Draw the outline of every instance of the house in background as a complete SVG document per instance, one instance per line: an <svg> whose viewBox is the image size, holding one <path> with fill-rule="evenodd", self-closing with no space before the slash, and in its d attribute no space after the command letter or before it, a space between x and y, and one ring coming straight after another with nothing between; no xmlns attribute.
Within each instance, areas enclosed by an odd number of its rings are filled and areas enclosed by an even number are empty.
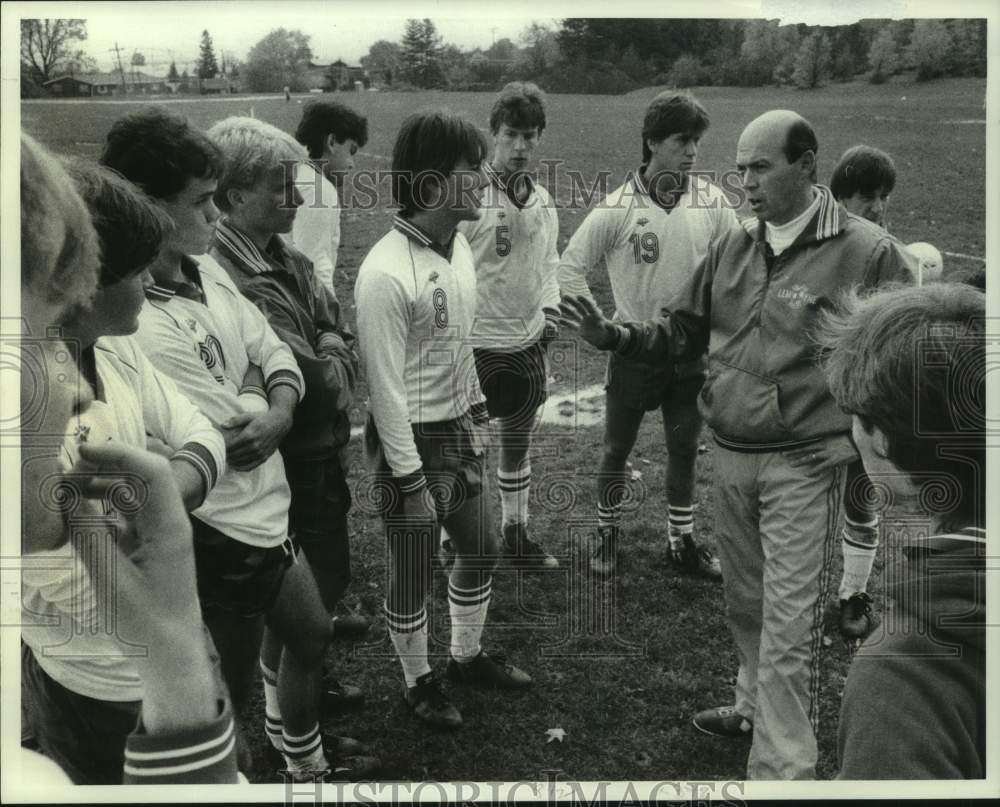
<svg viewBox="0 0 1000 807"><path fill-rule="evenodd" d="M202 94L227 94L239 92L239 88L236 82L232 79L224 75L212 78L198 79L199 92Z"/></svg>
<svg viewBox="0 0 1000 807"><path fill-rule="evenodd" d="M66 74L43 83L43 87L52 95L58 97L97 97L123 94L121 73L107 73L91 72ZM136 71L129 71L126 75L126 94L145 94L162 93L168 91L165 79Z"/></svg>
<svg viewBox="0 0 1000 807"><path fill-rule="evenodd" d="M370 87L370 80L366 70L359 66L351 66L339 59L328 65L310 63L302 78L307 90L320 90L326 92L341 90L346 91L352 91L356 89L358 81L365 88Z"/></svg>

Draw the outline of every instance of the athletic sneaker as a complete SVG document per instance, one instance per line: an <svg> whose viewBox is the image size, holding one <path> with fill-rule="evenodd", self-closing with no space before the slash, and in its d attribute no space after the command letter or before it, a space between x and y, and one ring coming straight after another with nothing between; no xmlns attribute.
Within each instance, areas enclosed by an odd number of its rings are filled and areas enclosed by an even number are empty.
<svg viewBox="0 0 1000 807"><path fill-rule="evenodd" d="M847 600L840 600L839 630L844 639L848 641L860 641L867 637L874 627L874 617L872 611L872 598L865 591L851 595Z"/></svg>
<svg viewBox="0 0 1000 807"><path fill-rule="evenodd" d="M591 545L590 568L597 574L603 576L610 575L615 571L617 556L617 547L619 532L618 527L599 527L590 537Z"/></svg>
<svg viewBox="0 0 1000 807"><path fill-rule="evenodd" d="M320 770L307 770L295 771L285 768L281 771L287 781L298 782L354 782L371 780L381 767L381 762L377 757L362 755L339 756L327 753L328 769Z"/></svg>
<svg viewBox="0 0 1000 807"><path fill-rule="evenodd" d="M513 522L503 526L503 550L513 566L523 568L558 568L558 560L546 552L542 546L528 537L526 524Z"/></svg>
<svg viewBox="0 0 1000 807"><path fill-rule="evenodd" d="M693 724L698 730L711 735L725 737L735 737L750 736L754 723L737 712L734 706L724 706L701 711L693 717Z"/></svg>
<svg viewBox="0 0 1000 807"><path fill-rule="evenodd" d="M491 656L482 650L472 661L462 663L453 658L449 660L447 667L448 677L457 682L503 689L523 689L533 684L531 677L508 661L504 655L498 654Z"/></svg>
<svg viewBox="0 0 1000 807"><path fill-rule="evenodd" d="M362 778L374 773L380 765L378 758L371 755L368 746L354 738L335 735L324 732L321 734L324 751L331 771L305 771L293 772L286 768L286 762L282 754L268 742L267 746L272 762L293 781L312 781L316 779L334 781L356 781L355 776Z"/></svg>
<svg viewBox="0 0 1000 807"><path fill-rule="evenodd" d="M342 683L332 676L327 676L321 698L321 710L324 715L341 714L359 709L364 705L365 699L363 691L357 686Z"/></svg>
<svg viewBox="0 0 1000 807"><path fill-rule="evenodd" d="M451 729L458 728L462 723L461 713L449 702L433 672L428 672L417 679L416 684L412 687L403 686L403 697L410 709L423 721L436 728Z"/></svg>
<svg viewBox="0 0 1000 807"><path fill-rule="evenodd" d="M357 640L363 638L367 635L371 622L368 618L356 613L351 613L344 615L337 615L332 618L334 629L333 638L335 641L340 640Z"/></svg>
<svg viewBox="0 0 1000 807"><path fill-rule="evenodd" d="M687 573L696 574L709 579L722 581L722 573L720 561L708 547L696 543L691 533L680 536L683 542L677 550L670 548L669 553L671 563L680 571Z"/></svg>

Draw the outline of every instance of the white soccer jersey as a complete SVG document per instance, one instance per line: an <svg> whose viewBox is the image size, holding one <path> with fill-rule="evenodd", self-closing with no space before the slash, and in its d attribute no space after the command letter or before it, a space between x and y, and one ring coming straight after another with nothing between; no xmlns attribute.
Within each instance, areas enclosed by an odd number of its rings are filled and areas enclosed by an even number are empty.
<svg viewBox="0 0 1000 807"><path fill-rule="evenodd" d="M639 170L592 210L571 238L560 260L558 279L563 293L592 296L586 281L587 274L603 258L606 262L616 308L614 319L624 321L644 321L655 317L705 256L710 242L739 222L720 188L693 176L688 188L670 213L654 202Z"/></svg>
<svg viewBox="0 0 1000 807"><path fill-rule="evenodd" d="M520 206L511 199L504 181L488 163L484 169L490 181L484 193L481 219L459 223L458 230L465 235L474 256L477 278L477 309L473 335L476 346L503 351L523 349L540 338L545 324L544 308L557 309L560 297L557 276L559 261L557 242L559 232L557 211L547 191L535 183L524 205Z"/></svg>
<svg viewBox="0 0 1000 807"><path fill-rule="evenodd" d="M145 449L148 433L175 450L174 458L190 462L201 475L209 492L225 468L224 438L162 372L158 374L131 337L102 337L84 356L85 374L94 385L95 399L80 417L78 433L66 440L69 466L78 460L77 441L99 443L111 440ZM77 694L106 701L130 701L142 699L142 684L133 659L123 651L114 636L92 627L98 605L84 563L70 545L33 556L21 578L25 616L21 635L44 671L54 680Z"/></svg>
<svg viewBox="0 0 1000 807"><path fill-rule="evenodd" d="M473 405L484 401L478 382L470 340L476 305L476 276L471 251L462 233L455 233L450 260L442 254L441 247L410 222L397 216L392 230L376 243L360 266L355 289L360 350L369 383L369 409L378 430L385 456L394 476L405 476L419 472L422 466L410 428L413 423L446 421L466 415Z"/></svg>
<svg viewBox="0 0 1000 807"><path fill-rule="evenodd" d="M310 163L304 161L296 166L295 184L305 200L297 211L291 234L292 244L312 261L314 272L321 285L327 287L335 296L334 279L340 240L340 209L338 193L335 185Z"/></svg>
<svg viewBox="0 0 1000 807"><path fill-rule="evenodd" d="M260 396L240 395L242 381L251 362L262 369L267 392L279 385L289 385L302 397L305 386L291 350L276 336L259 310L240 294L223 268L207 255L184 263L187 282L174 285L158 284L147 290L147 301L140 314L137 340L155 367L171 377L181 391L217 426L235 415L248 411L260 412L262 407L248 405L247 399L260 401ZM287 515L290 493L279 452L274 452L263 464L248 472L229 469L194 516L230 537L251 545L268 548L280 545L287 535Z"/></svg>

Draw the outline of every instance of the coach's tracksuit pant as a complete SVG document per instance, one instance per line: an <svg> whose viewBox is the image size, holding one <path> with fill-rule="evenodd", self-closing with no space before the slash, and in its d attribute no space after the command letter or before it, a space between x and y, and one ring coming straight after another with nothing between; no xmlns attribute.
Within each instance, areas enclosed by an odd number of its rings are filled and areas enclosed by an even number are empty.
<svg viewBox="0 0 1000 807"><path fill-rule="evenodd" d="M814 778L817 755L816 732L823 614L829 588L831 563L840 544L838 527L845 476L844 466L818 473L791 466L781 452L751 453L735 452L720 447L715 460L715 505L718 528L718 549L723 571L727 618L736 645L740 664L735 691L737 711L754 723L753 740L747 765L747 779L784 780Z"/></svg>

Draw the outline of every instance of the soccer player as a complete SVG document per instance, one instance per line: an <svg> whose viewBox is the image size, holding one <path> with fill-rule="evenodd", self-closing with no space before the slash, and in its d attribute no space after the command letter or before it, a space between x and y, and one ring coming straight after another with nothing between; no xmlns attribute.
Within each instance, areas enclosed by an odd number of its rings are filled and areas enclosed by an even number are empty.
<svg viewBox="0 0 1000 807"><path fill-rule="evenodd" d="M537 411L546 398L547 370L546 345L557 336L558 297L557 264L558 215L548 192L531 178L535 149L547 124L542 91L532 83L513 82L504 87L492 108L489 125L493 136L493 156L483 167L488 180L479 219L460 222L458 229L466 238L474 256L477 276L477 307L473 335L477 373L490 416L499 420L499 458L497 478L501 498L503 549L517 566L555 567L559 562L528 535L528 506L531 472L529 452Z"/></svg>
<svg viewBox="0 0 1000 807"><path fill-rule="evenodd" d="M692 175L700 141L709 126L709 115L698 101L686 93L664 92L655 97L646 109L642 131L642 164L626 181L590 213L572 237L561 258L558 273L562 293L583 295L593 301L585 276L603 259L606 263L614 297L616 321L642 321L655 316L683 286L706 255L710 242L735 225L737 219L721 190L704 179ZM611 354L606 373L606 414L603 456L597 482L597 531L593 538L591 568L602 576L614 572L618 549L621 502L625 488L627 461L646 411L661 410L668 455L666 473L669 557L679 569L696 572L712 579L722 578L718 560L706 546L695 543L693 513L694 470L702 421L696 402L704 381L704 357L696 356L677 364L667 362L655 368Z"/></svg>
<svg viewBox="0 0 1000 807"><path fill-rule="evenodd" d="M886 229L885 219L890 197L895 187L897 177L894 161L885 151L865 145L857 145L845 151L835 167L830 179L830 188L835 198L851 213Z"/></svg>
<svg viewBox="0 0 1000 807"><path fill-rule="evenodd" d="M532 679L501 657L486 655L480 642L488 610L498 543L493 529L489 490L483 477L485 460L485 407L476 372L470 339L476 310L476 276L472 252L456 225L479 217L484 178L481 165L486 155L486 142L473 123L444 111L413 114L402 123L393 151L393 199L401 208L391 231L376 243L360 267L355 290L360 347L369 382L370 406L365 442L382 486L391 576L385 607L389 635L403 667L405 701L417 716L435 727L456 728L463 718L442 692L428 663L426 598L431 580L431 563L440 524L447 528L457 554L448 580L452 647L447 672L455 681L514 689L529 686Z"/></svg>
<svg viewBox="0 0 1000 807"><path fill-rule="evenodd" d="M871 632L873 626L872 601L867 589L879 542L879 513L872 510L873 491L861 461L857 460L848 466L844 503L845 523L842 533L843 572L838 591L840 633L852 647ZM896 182L896 170L892 157L878 148L857 144L842 155L831 176L830 188L835 198L850 212L884 228L889 199Z"/></svg>
<svg viewBox="0 0 1000 807"><path fill-rule="evenodd" d="M894 600L894 629L871 634L856 653L847 678L839 723L840 779L982 779L986 774L986 462L986 296L963 284L933 284L920 288L904 288L848 300L844 310L828 318L821 340L828 350L825 371L836 402L851 414L853 438L872 481L883 486L896 500L928 515L927 530L912 529L904 541L900 566L887 592ZM925 495L931 490L948 489L949 496ZM956 379L962 379L963 395L955 395Z"/></svg>
<svg viewBox="0 0 1000 807"><path fill-rule="evenodd" d="M737 145L736 161L743 192L756 218L734 226L710 244L708 252L657 319L644 323L612 323L584 296L566 296L561 306L567 324L596 346L636 359L665 362L690 361L708 349L708 374L701 400L717 446L713 493L727 615L740 663L735 690L736 704L704 710L693 718L698 730L723 737L753 736L746 772L749 779L813 779L817 755L815 732L823 612L843 493L844 467L858 457L849 434L850 422L832 396L816 360L814 336L818 314L848 288L908 279L913 258L889 235L849 214L816 179L817 138L811 125L794 111L774 110L757 117L743 130Z"/></svg>
<svg viewBox="0 0 1000 807"><path fill-rule="evenodd" d="M80 376L95 394L79 418L75 435L65 446L67 468L79 462L78 441L101 445L110 440L145 451L148 438L157 441L168 458L175 483L188 510L199 506L225 466L225 446L221 435L167 378L157 374L130 335L136 331L146 283L151 281L145 267L156 257L162 239L163 215L135 187L110 170L75 163L69 171L93 218L102 250L98 289L88 304L71 307L62 317L63 336L72 347ZM23 582L24 603L34 616L21 634L30 650L24 654L23 672L32 705L32 720L40 746L68 772L76 783L120 783L126 740L142 707L143 683L135 659L122 652L117 636L86 630L87 619L73 605L94 609L92 587L83 592L72 568L28 571ZM102 736L98 748L80 741L81 736ZM70 639L74 652L51 652ZM80 634L71 639L65 628L75 622Z"/></svg>
<svg viewBox="0 0 1000 807"><path fill-rule="evenodd" d="M21 136L21 312L28 334L21 377L22 545L24 554L25 639L29 641L34 616L61 612L61 625L80 639L105 651L97 665L94 659L47 658L59 669L88 669L88 683L111 690L119 685L123 645L100 643L108 635L147 652L130 660L140 680L138 709L81 696L49 677L28 649L23 654L22 694L40 685L50 686L45 698L32 697L31 715L43 749L57 761L72 781L147 783L236 782L232 715L226 698L220 697L197 603L190 527L169 461L119 441L102 445L80 444L75 476L61 480L65 490L71 488L87 500L63 499L63 504L96 510L101 491L80 474L100 474L105 482L141 479L147 496L110 552L89 547L86 533L75 535L67 546L66 514L46 500L42 480L56 478L62 470L54 449L78 416L86 416L96 392L83 380L63 341L47 331L71 308L89 305L99 276L106 282L131 273L157 250L160 236L157 221L137 197L127 200L119 222L98 221L103 235L114 231L115 225L139 224L134 234L126 226L102 260L97 233L71 180L54 158L27 136ZM44 597L62 586L51 575L58 568L72 568L70 589L79 596L64 612ZM95 604L116 601L115 626L103 622L106 612ZM112 715L118 725L113 741L98 725ZM24 408L23 403L36 400L43 393L45 406ZM56 721L46 720L40 709L49 716L64 707ZM44 632L53 630L52 623L34 626ZM65 644L66 629L56 643Z"/></svg>
<svg viewBox="0 0 1000 807"><path fill-rule="evenodd" d="M101 160L155 197L174 225L150 271L156 283L148 289L137 338L155 367L167 375L225 435L228 471L192 518L200 598L205 619L222 661L223 671L237 715L242 716L249 701L265 623L284 644L274 698L282 721L282 752L292 778L335 775L350 778L368 774L377 761L359 754L356 740L331 738L330 754L340 755L332 771L318 726L321 672L325 650L333 632L308 565L297 563L288 532L289 489L278 447L291 427L293 414L303 391L303 379L291 350L276 336L259 310L240 294L224 269L206 254L218 215L213 199L225 165L216 146L179 115L154 106L125 116L112 124ZM265 383L262 390L242 389L250 364L260 368Z"/></svg>
<svg viewBox="0 0 1000 807"><path fill-rule="evenodd" d="M295 217L291 238L293 245L310 260L320 285L328 289L336 296L334 281L340 237L341 201L345 179L354 166L355 153L366 144L368 138L367 119L345 105L331 101L313 101L306 106L295 133L296 140L308 149L309 159L296 164L296 184L304 200Z"/></svg>
<svg viewBox="0 0 1000 807"><path fill-rule="evenodd" d="M296 408L292 428L282 442L280 449L291 491L290 530L308 560L325 607L333 622L333 635L363 636L369 623L362 615L333 616L350 580L350 553L347 517L351 498L340 456L350 437L349 407L352 402L359 361L354 349L354 337L345 327L337 298L315 277L309 259L282 239L302 209L290 165L307 161L304 148L285 132L253 118L228 118L215 124L207 134L222 152L225 166L215 198L224 215L217 223L209 254L223 267L239 290L260 309L277 335L291 348L304 378L306 395ZM325 711L359 707L364 698L359 688L328 679L324 692ZM261 664L266 685L273 685L281 646L266 632ZM269 721L280 722L273 701ZM281 736L271 727L272 740Z"/></svg>

